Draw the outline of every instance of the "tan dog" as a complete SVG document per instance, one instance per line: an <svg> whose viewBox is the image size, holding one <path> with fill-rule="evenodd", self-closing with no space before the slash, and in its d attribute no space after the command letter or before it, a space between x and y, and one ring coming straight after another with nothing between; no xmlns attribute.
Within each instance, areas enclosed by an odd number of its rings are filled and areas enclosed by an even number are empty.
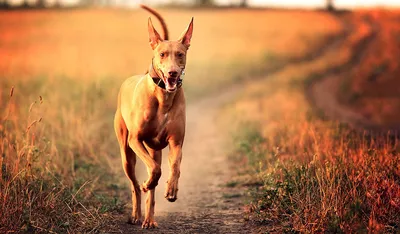
<svg viewBox="0 0 400 234"><path fill-rule="evenodd" d="M146 203L145 218L142 224L142 228L152 228L158 226L154 219L155 193L155 188L161 175L161 169L162 149L169 145L170 152L168 157L170 170L165 196L168 201L173 202L177 199L178 183L185 131L185 100L181 79L185 68L187 51L189 47L193 29L193 19L178 41L168 41L168 34L165 23L159 14L149 7L141 6L158 18L163 26L164 40L154 28L150 18L148 22L149 40L154 55L148 74L130 77L122 84L118 98L118 106L115 116L114 125L120 148L124 171L132 184L132 196L133 210L129 222L133 224L141 223L141 192L135 173L136 155L146 164L149 177L147 181L142 184L141 188L143 192L148 192Z"/></svg>

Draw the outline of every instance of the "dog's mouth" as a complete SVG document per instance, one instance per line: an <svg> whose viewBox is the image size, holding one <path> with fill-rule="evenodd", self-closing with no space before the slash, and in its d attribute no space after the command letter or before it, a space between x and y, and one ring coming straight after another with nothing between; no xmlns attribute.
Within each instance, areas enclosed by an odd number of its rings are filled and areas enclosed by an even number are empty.
<svg viewBox="0 0 400 234"><path fill-rule="evenodd" d="M167 78L165 82L165 87L167 91L172 92L176 90L177 88L177 82L178 78Z"/></svg>

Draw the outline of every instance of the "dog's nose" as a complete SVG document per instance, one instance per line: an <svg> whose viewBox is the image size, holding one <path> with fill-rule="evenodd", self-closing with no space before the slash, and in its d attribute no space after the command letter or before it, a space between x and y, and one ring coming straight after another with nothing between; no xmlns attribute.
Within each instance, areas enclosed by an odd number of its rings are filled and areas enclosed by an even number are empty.
<svg viewBox="0 0 400 234"><path fill-rule="evenodd" d="M169 71L168 73L170 77L177 77L178 73L177 71Z"/></svg>

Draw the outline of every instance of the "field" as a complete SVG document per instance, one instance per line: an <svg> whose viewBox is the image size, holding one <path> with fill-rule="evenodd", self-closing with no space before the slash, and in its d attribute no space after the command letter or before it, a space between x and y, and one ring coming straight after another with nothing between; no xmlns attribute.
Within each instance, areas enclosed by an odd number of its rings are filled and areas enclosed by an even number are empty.
<svg viewBox="0 0 400 234"><path fill-rule="evenodd" d="M178 203L171 205L162 203L162 190L156 202L160 218L160 233L195 232L226 232L234 230L319 232L324 231L384 230L389 232L399 230L400 194L399 146L396 136L381 132L382 138L354 131L352 126L361 129L367 125L351 117L354 111L371 122L375 130L398 124L395 119L399 95L396 89L398 69L396 48L399 12L376 10L333 15L325 12L304 11L227 9L216 10L204 9L191 10L161 9L173 39L177 38L191 18L195 17L194 35L188 58L187 77L183 83L188 101L188 125ZM118 89L123 80L131 75L143 73L152 59L146 29L148 14L142 10L78 9L58 11L3 11L0 15L0 116L1 157L0 188L0 231L71 232L133 232L139 230L123 224L130 204L128 184L120 164L119 151L112 127ZM246 212L239 210L248 189L253 190ZM325 81L334 80L338 92L329 92ZM384 98L390 98L389 107L378 111ZM330 109L325 107L331 100L335 105ZM389 49L393 54L377 53ZM390 43L382 43L388 36Z"/></svg>

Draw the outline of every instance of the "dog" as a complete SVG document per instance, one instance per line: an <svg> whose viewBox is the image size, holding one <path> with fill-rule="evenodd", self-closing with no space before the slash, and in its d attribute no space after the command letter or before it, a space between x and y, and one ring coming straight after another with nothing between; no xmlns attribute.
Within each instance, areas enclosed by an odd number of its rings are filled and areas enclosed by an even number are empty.
<svg viewBox="0 0 400 234"><path fill-rule="evenodd" d="M148 22L149 43L153 51L153 57L148 70L146 74L131 77L124 81L120 89L118 97L118 104L114 120L114 127L119 144L124 172L131 182L133 210L128 222L132 224L142 224L142 228L156 228L157 224L154 219L155 195L155 189L161 174L162 149L169 146L169 153L168 158L170 171L165 196L168 201L173 202L177 199L178 185L178 180L180 176L180 166L182 158L182 147L184 142L186 117L185 112L185 98L182 83L185 70L187 52L189 48L193 30L193 17L189 25L177 41L169 41L167 28L163 18L153 9L141 4L141 7L153 14L161 23L163 31L163 39L154 28L150 16ZM148 179L140 186L135 175L136 155L146 164ZM145 217L142 223L141 204L141 190L147 194L145 209Z"/></svg>

